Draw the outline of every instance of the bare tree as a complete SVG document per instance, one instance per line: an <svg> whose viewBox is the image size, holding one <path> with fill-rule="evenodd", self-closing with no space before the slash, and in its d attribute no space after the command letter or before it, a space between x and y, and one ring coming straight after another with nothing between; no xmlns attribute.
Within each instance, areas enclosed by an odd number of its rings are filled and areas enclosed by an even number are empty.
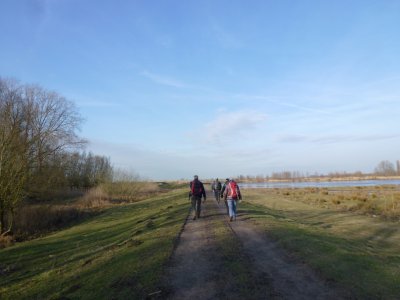
<svg viewBox="0 0 400 300"><path fill-rule="evenodd" d="M20 94L20 89L16 86L15 82L0 80L0 230L1 234L6 234L12 230L12 221L6 224L6 217L9 212L13 216L14 209L18 202L22 199L24 192L24 188L26 177L26 150L23 132L23 103Z"/></svg>
<svg viewBox="0 0 400 300"><path fill-rule="evenodd" d="M12 214L19 201L23 198L24 193L29 193L39 188L45 189L61 176L60 168L61 164L59 159L66 150L82 145L84 142L76 133L82 120L73 103L60 96L56 93L47 91L37 86L31 86L21 85L14 81L0 78L0 228L3 233L11 230L12 222L6 227L5 220L7 214ZM55 171L59 173L59 177L55 176Z"/></svg>
<svg viewBox="0 0 400 300"><path fill-rule="evenodd" d="M384 160L379 163L375 169L375 173L376 175L387 176L391 176L396 175L396 171L394 165L394 164L387 160Z"/></svg>
<svg viewBox="0 0 400 300"><path fill-rule="evenodd" d="M29 123L30 127L28 131L32 142L32 153L36 160L37 167L40 169L46 158L55 153L66 149L72 147L81 145L84 141L75 134L80 125L82 120L73 103L54 92L49 92L37 86L26 86L24 90L24 97L26 100L26 106L29 110Z"/></svg>

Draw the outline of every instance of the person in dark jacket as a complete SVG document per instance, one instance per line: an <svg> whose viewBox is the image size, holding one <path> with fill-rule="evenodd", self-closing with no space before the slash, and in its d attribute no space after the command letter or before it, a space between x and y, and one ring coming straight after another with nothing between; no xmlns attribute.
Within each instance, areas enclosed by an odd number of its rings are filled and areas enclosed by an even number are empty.
<svg viewBox="0 0 400 300"><path fill-rule="evenodd" d="M224 201L227 211L227 215L229 215L229 209L227 201L224 197L224 192L228 183L229 183L229 178L226 178L226 180L222 187L220 195L220 197L224 199Z"/></svg>
<svg viewBox="0 0 400 300"><path fill-rule="evenodd" d="M212 183L211 187L214 194L214 196L218 204L219 204L220 200L220 196L222 187L221 182L220 182L217 177L216 180Z"/></svg>
<svg viewBox="0 0 400 300"><path fill-rule="evenodd" d="M197 220L195 219L200 217L202 198L203 196L203 202L206 201L206 194L203 183L199 180L197 175L194 175L194 180L190 182L190 192L192 207L192 209L194 213L193 220Z"/></svg>

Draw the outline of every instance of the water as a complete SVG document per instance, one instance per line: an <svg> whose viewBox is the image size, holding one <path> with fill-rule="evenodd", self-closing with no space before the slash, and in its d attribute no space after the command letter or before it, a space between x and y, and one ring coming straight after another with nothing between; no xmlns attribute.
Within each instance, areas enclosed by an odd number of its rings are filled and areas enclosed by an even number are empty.
<svg viewBox="0 0 400 300"><path fill-rule="evenodd" d="M246 183L240 183L240 188L244 189L257 188L299 188L314 187L319 188L342 187L372 186L389 185L400 185L400 180L357 180L355 181L323 181L325 182L320 181L302 182L268 182Z"/></svg>

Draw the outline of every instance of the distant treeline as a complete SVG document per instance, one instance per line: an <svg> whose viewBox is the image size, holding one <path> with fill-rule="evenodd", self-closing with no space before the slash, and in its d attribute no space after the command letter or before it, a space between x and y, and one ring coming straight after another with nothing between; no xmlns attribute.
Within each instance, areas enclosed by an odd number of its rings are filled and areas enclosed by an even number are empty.
<svg viewBox="0 0 400 300"><path fill-rule="evenodd" d="M21 84L14 80L0 78L0 230L2 234L11 230L12 224L12 216L22 199L41 199L56 189L70 188L68 189L88 188L110 179L112 175L112 167L108 158L90 153L81 153L85 141L76 134L83 120L82 119L74 104L55 92L46 90L39 86Z"/></svg>
<svg viewBox="0 0 400 300"><path fill-rule="evenodd" d="M333 172L326 174L316 173L307 173L296 171L288 171L274 172L270 175L240 175L236 177L240 181L251 181L262 182L270 180L299 180L307 178L333 178L331 179L340 178L360 178L374 176L386 177L393 176L400 176L400 161L396 161L396 166L391 162L387 160L383 160L377 165L372 173L364 173L360 171L352 172Z"/></svg>

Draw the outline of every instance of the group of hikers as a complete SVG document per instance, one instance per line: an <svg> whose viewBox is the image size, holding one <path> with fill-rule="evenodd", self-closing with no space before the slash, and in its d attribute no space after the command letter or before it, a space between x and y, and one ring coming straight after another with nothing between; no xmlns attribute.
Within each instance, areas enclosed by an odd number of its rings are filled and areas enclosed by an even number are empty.
<svg viewBox="0 0 400 300"><path fill-rule="evenodd" d="M212 190L216 201L219 205L221 199L223 199L226 207L228 216L230 221L236 220L237 212L237 202L242 199L241 193L238 185L235 180L227 178L223 184L216 178L211 185ZM197 175L195 175L193 181L190 182L190 187L189 198L191 199L193 214L194 212L193 220L200 218L201 208L201 204L207 200L206 192L203 183L199 180Z"/></svg>

